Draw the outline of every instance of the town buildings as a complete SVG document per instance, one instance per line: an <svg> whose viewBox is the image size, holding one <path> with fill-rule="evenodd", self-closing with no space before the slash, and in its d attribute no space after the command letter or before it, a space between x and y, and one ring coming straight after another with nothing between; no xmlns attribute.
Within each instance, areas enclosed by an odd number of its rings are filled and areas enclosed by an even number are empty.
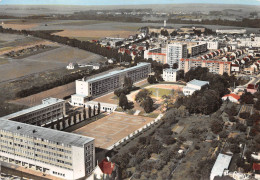
<svg viewBox="0 0 260 180"><path fill-rule="evenodd" d="M163 80L167 82L176 82L177 80L178 69L166 68L168 69L163 69Z"/></svg>
<svg viewBox="0 0 260 180"><path fill-rule="evenodd" d="M88 80L84 78L76 81L76 94L72 96L72 105L83 105L86 99L91 99L105 94L113 91L119 88L123 87L125 77L129 77L134 82L136 82L144 79L148 77L148 76L151 72L151 64L149 63L139 63L138 65L133 67L127 68L123 70L114 71L104 75L95 77L96 78L88 79Z"/></svg>
<svg viewBox="0 0 260 180"><path fill-rule="evenodd" d="M204 42L203 44L202 42L194 45L188 46L188 54L192 57L197 55L201 53L203 53L207 51L207 43Z"/></svg>
<svg viewBox="0 0 260 180"><path fill-rule="evenodd" d="M167 54L166 48L154 48L156 49L145 50L144 53L144 58L146 59L150 59L150 58L155 61L159 62L163 64L166 64L167 63L166 52Z"/></svg>
<svg viewBox="0 0 260 180"><path fill-rule="evenodd" d="M179 66L179 68L184 70L185 73L189 71L191 68L195 68L200 66L201 67L207 67L209 70L209 72L218 74L223 75L225 72L230 75L231 69L231 62L219 60L211 60L193 59L186 59L182 58L180 61Z"/></svg>
<svg viewBox="0 0 260 180"><path fill-rule="evenodd" d="M35 171L37 172L54 176L64 179L77 179L82 178L90 174L93 170L95 166L95 159L94 138L79 135L31 125L6 119L7 118L0 118L0 140L1 144L0 149L0 161L3 166L11 167L20 167Z"/></svg>
<svg viewBox="0 0 260 180"><path fill-rule="evenodd" d="M181 43L174 43L172 44L168 44L167 47L167 62L170 66L174 66L172 65L176 63L178 64L180 59L183 58L187 58L188 56L187 44Z"/></svg>
<svg viewBox="0 0 260 180"><path fill-rule="evenodd" d="M210 84L209 83L208 81L202 81L194 79L194 80L191 81L187 83L185 87L183 87L183 93L185 96L192 95L195 91L200 90L204 87Z"/></svg>
<svg viewBox="0 0 260 180"><path fill-rule="evenodd" d="M216 33L219 34L246 34L247 30L246 32L246 29L220 29L216 30Z"/></svg>
<svg viewBox="0 0 260 180"><path fill-rule="evenodd" d="M235 103L239 103L240 97L239 95L235 94L228 94L222 97L223 102L224 101L228 100Z"/></svg>

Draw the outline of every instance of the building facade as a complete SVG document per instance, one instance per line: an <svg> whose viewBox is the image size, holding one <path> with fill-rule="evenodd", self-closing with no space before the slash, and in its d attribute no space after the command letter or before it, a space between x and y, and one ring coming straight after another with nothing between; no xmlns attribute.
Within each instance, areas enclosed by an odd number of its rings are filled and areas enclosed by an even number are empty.
<svg viewBox="0 0 260 180"><path fill-rule="evenodd" d="M202 44L197 44L192 46L188 46L188 52L190 55L192 57L205 52L207 51L207 43L200 43Z"/></svg>
<svg viewBox="0 0 260 180"><path fill-rule="evenodd" d="M124 78L127 77L131 78L132 81L135 82L142 80L148 77L148 74L151 73L151 64L149 63L139 63L138 65L133 67L122 70L114 71L109 73L105 75L100 76L87 80L83 79L79 80L76 81L76 94L81 96L93 98L104 95L105 94L113 91L119 88L122 88L124 83Z"/></svg>
<svg viewBox="0 0 260 180"><path fill-rule="evenodd" d="M160 63L165 64L167 63L166 54L166 48L155 48L157 49L145 50L144 53L144 58L146 59L150 59L151 57L151 59Z"/></svg>
<svg viewBox="0 0 260 180"><path fill-rule="evenodd" d="M85 177L91 174L95 166L95 159L94 138L79 135L55 130L13 121L2 118L0 118L0 140L1 144L0 149L0 161L3 166L21 167L23 168L32 170L43 174L50 175L64 179L77 179Z"/></svg>
<svg viewBox="0 0 260 180"><path fill-rule="evenodd" d="M167 63L171 66L173 66L174 63L177 63L178 64L180 59L185 58L189 57L188 56L187 44L179 43L174 43L172 44L168 44L167 47Z"/></svg>
<svg viewBox="0 0 260 180"><path fill-rule="evenodd" d="M177 69L167 68L168 69L163 69L163 80L169 82L176 82L177 80L178 71Z"/></svg>
<svg viewBox="0 0 260 180"><path fill-rule="evenodd" d="M223 75L225 72L230 75L231 69L231 62L219 60L211 60L193 59L181 59L179 65L179 69L183 69L185 74L187 72L191 69L194 68L201 66L199 67L207 67L209 70L209 72L218 74Z"/></svg>
<svg viewBox="0 0 260 180"><path fill-rule="evenodd" d="M29 124L36 125L40 126L51 122L63 117L64 116L66 116L65 105L65 101L61 99L51 98L47 98L42 100L42 104L11 114L4 117L3 118L11 120Z"/></svg>

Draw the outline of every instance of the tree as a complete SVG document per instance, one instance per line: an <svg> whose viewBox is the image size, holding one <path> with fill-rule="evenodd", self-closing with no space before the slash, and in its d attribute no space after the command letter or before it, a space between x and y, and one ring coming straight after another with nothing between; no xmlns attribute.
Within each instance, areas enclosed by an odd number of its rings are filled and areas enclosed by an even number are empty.
<svg viewBox="0 0 260 180"><path fill-rule="evenodd" d="M149 96L148 95L142 103L141 102L141 107L143 107L144 111L147 113L149 113L153 111L153 105L154 103L151 97Z"/></svg>
<svg viewBox="0 0 260 180"><path fill-rule="evenodd" d="M149 84L153 84L157 82L155 76L149 76L147 79L147 80Z"/></svg>
<svg viewBox="0 0 260 180"><path fill-rule="evenodd" d="M165 63L167 64L163 64L162 68L165 69L170 68L169 64Z"/></svg>
<svg viewBox="0 0 260 180"><path fill-rule="evenodd" d="M255 109L260 111L260 99L258 99L255 104L254 107Z"/></svg>
<svg viewBox="0 0 260 180"><path fill-rule="evenodd" d="M248 104L254 104L254 96L249 92L245 92L245 93L241 95L240 100L241 103Z"/></svg>
<svg viewBox="0 0 260 180"><path fill-rule="evenodd" d="M226 131L222 131L219 133L219 137L222 138L227 138L228 136L228 132Z"/></svg>
<svg viewBox="0 0 260 180"><path fill-rule="evenodd" d="M73 121L75 125L76 123L76 113L74 113L73 116Z"/></svg>
<svg viewBox="0 0 260 180"><path fill-rule="evenodd" d="M178 69L178 64L176 63L174 63L172 68L174 69Z"/></svg>
<svg viewBox="0 0 260 180"><path fill-rule="evenodd" d="M240 130L242 132L246 132L247 127L243 124L239 123L236 125L236 129Z"/></svg>
<svg viewBox="0 0 260 180"><path fill-rule="evenodd" d="M123 93L123 90L121 89L116 89L114 92L114 94L118 97L120 97L121 93Z"/></svg>
<svg viewBox="0 0 260 180"><path fill-rule="evenodd" d="M240 153L240 147L238 145L234 144L230 146L230 151L235 154Z"/></svg>
<svg viewBox="0 0 260 180"><path fill-rule="evenodd" d="M98 105L98 111L97 109L98 112L96 113L100 114L101 108L101 106L99 102Z"/></svg>
<svg viewBox="0 0 260 180"><path fill-rule="evenodd" d="M146 97L151 95L151 91L150 91L146 89L143 89L139 91L136 96L135 99L136 102L141 103L145 98L146 100Z"/></svg>
<svg viewBox="0 0 260 180"><path fill-rule="evenodd" d="M132 77L126 77L125 75L124 82L124 88L130 89L130 92L133 86L133 82L131 78Z"/></svg>
<svg viewBox="0 0 260 180"><path fill-rule="evenodd" d="M229 121L232 122L236 122L238 120L233 116L229 116Z"/></svg>
<svg viewBox="0 0 260 180"><path fill-rule="evenodd" d="M93 114L95 117L96 113L96 106L94 104L93 110Z"/></svg>
<svg viewBox="0 0 260 180"><path fill-rule="evenodd" d="M163 140L165 144L170 145L176 143L176 139L174 139L174 138L170 136L166 136Z"/></svg>
<svg viewBox="0 0 260 180"><path fill-rule="evenodd" d="M211 125L211 129L213 133L217 134L222 131L223 127L223 122L219 120L216 120L212 121Z"/></svg>
<svg viewBox="0 0 260 180"><path fill-rule="evenodd" d="M88 106L88 117L91 118L92 116L92 111L91 106Z"/></svg>
<svg viewBox="0 0 260 180"><path fill-rule="evenodd" d="M123 93L122 92L119 98L119 106L124 110L126 110L128 106L128 100L125 94Z"/></svg>
<svg viewBox="0 0 260 180"><path fill-rule="evenodd" d="M239 114L239 117L245 119L249 118L250 117L250 113L248 112L243 112Z"/></svg>

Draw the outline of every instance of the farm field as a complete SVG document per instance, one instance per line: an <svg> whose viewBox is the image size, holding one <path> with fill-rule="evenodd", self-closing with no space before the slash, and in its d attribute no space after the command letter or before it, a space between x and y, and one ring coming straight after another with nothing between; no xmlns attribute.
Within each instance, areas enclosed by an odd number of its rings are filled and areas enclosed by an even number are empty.
<svg viewBox="0 0 260 180"><path fill-rule="evenodd" d="M8 59L8 63L7 63L0 65L0 82L13 79L31 74L53 69L61 68L65 68L69 62L87 63L92 62L100 62L104 61L103 57L100 56L89 52L70 47L65 46L61 46L61 47L38 54L26 57L27 58L17 59Z"/></svg>
<svg viewBox="0 0 260 180"><path fill-rule="evenodd" d="M117 37L126 38L130 35L134 33L131 31L119 30L121 31L113 30L64 30L64 31L56 33L54 34L57 35L66 37L79 38L87 38L98 39L106 37Z"/></svg>

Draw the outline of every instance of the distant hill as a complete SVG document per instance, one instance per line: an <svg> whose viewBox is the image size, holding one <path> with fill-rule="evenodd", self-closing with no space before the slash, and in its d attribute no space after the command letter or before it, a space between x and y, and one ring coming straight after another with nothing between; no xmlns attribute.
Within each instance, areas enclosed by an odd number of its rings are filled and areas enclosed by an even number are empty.
<svg viewBox="0 0 260 180"><path fill-rule="evenodd" d="M214 4L166 4L168 5L162 4L157 5L133 5L121 6L123 5L115 6L85 6L51 5L0 5L0 15L14 15L21 16L32 15L64 14L71 14L78 11L97 10L101 10L124 9L145 9L149 8L155 11L172 12L194 12L198 11L202 12L217 11L226 9L232 11L236 11L241 10L244 12L260 12L260 6L246 5L233 5L224 4L226 5Z"/></svg>

